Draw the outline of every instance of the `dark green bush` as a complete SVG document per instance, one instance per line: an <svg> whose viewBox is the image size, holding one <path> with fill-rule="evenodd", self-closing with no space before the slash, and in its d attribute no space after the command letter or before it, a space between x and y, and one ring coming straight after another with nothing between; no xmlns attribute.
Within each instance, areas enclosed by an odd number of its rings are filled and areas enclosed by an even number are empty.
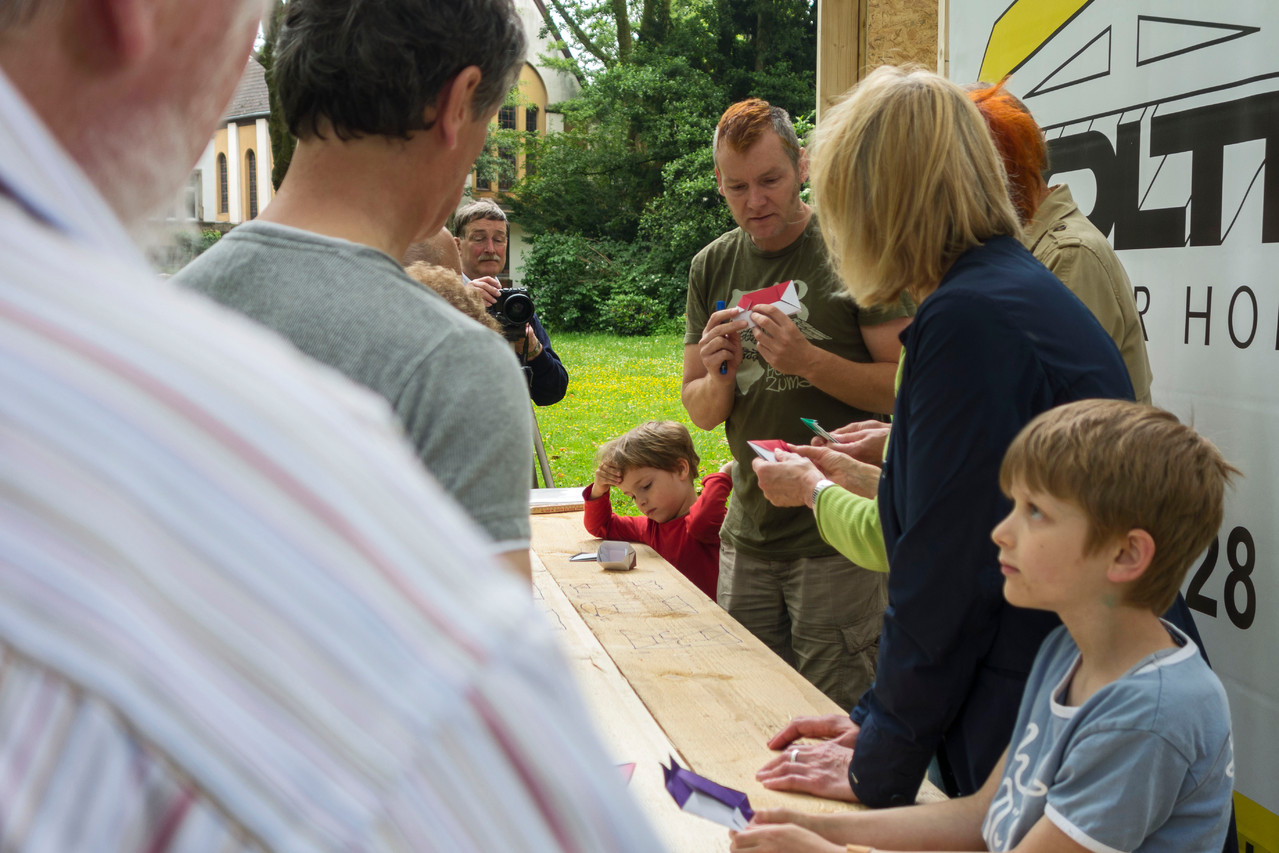
<svg viewBox="0 0 1279 853"><path fill-rule="evenodd" d="M683 315L686 298L686 271L674 274L662 270L660 264L668 259L645 244L586 238L579 234L543 234L534 237L525 258L523 284L531 290L542 323L552 330L610 332L629 335L651 334L660 327L670 331L682 331L682 321L678 327L669 321Z"/></svg>
<svg viewBox="0 0 1279 853"><path fill-rule="evenodd" d="M540 320L550 329L564 331L594 331L602 329L600 318L603 305L607 302L618 274L613 256L628 249L624 244L589 239L579 234L544 234L533 239L531 248L526 254L523 282L533 296Z"/></svg>
<svg viewBox="0 0 1279 853"><path fill-rule="evenodd" d="M622 336L636 336L653 334L664 314L657 300L635 293L614 293L605 304L601 320L607 325L607 330Z"/></svg>

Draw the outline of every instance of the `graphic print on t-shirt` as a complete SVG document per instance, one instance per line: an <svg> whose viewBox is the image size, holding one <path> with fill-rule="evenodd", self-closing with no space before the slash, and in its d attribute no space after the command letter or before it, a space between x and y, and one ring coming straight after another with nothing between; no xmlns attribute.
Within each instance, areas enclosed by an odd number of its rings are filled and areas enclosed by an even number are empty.
<svg viewBox="0 0 1279 853"><path fill-rule="evenodd" d="M1026 750L1039 737L1040 727L1032 722L1027 728L1024 736L1007 760L1016 770L1010 774L1006 771L985 818L982 834L989 842L992 850L1003 850L1007 848L1008 833L1016 823L1026 799L1044 797L1047 793L1047 786L1040 780L1032 777L1029 783L1022 781L1032 761Z"/></svg>
<svg viewBox="0 0 1279 853"><path fill-rule="evenodd" d="M759 354L753 330L747 329L739 333L743 348L743 361L737 372L736 379L738 392L745 395L761 382L760 390L767 392L780 392L802 387L810 387L811 383L801 377L780 372L763 360ZM801 307L798 313L791 318L808 341L829 341L830 337L807 321L810 310L806 300L811 288L802 280L793 280ZM736 304L749 291L735 288L732 292L730 304Z"/></svg>

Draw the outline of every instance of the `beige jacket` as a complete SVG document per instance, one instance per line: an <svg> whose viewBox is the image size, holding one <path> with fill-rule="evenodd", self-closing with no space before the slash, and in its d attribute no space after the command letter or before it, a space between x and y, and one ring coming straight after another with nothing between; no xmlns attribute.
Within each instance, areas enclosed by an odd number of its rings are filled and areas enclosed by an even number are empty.
<svg viewBox="0 0 1279 853"><path fill-rule="evenodd" d="M1130 374L1136 400L1143 403L1151 403L1150 385L1152 377L1146 351L1144 329L1137 311L1132 286L1122 265L1105 237L1079 210L1067 186L1059 184L1051 190L1025 229L1024 245L1088 307L1117 345Z"/></svg>

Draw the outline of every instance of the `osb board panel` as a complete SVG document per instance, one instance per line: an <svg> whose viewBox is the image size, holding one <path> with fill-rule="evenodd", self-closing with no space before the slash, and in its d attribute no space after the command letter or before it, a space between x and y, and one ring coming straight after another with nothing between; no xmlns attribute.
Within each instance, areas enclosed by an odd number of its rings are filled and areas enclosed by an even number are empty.
<svg viewBox="0 0 1279 853"><path fill-rule="evenodd" d="M533 546L536 556L669 740L693 771L746 792L755 808L785 806L811 811L840 812L851 806L797 794L769 791L755 781L754 772L776 754L764 745L792 716L840 713L840 709L646 546L637 545L638 565L630 572L606 572L593 562L570 562L570 555L594 548L597 541L585 535L580 512L533 517ZM931 786L926 786L926 798L940 796Z"/></svg>
<svg viewBox="0 0 1279 853"><path fill-rule="evenodd" d="M938 44L938 0L866 0L865 36L866 52L864 68L869 70L883 64L899 64L915 63L930 69L937 68Z"/></svg>

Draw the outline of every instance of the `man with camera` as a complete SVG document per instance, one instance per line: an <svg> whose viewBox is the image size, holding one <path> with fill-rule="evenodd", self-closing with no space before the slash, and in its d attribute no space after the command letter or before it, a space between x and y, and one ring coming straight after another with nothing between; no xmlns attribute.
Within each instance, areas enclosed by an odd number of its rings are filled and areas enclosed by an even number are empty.
<svg viewBox="0 0 1279 853"><path fill-rule="evenodd" d="M526 291L503 287L498 277L506 263L509 229L505 213L497 204L489 200L479 200L466 205L454 217L454 233L461 256L464 279L479 291L490 313L496 317L528 373L531 399L539 406L551 405L564 398L568 384L568 373L551 347L549 337L535 315L532 302Z"/></svg>
<svg viewBox="0 0 1279 853"><path fill-rule="evenodd" d="M459 199L492 117L523 67L523 33L498 0L486 0L497 11L484 39L457 39L473 25L473 6L412 0L361 6L358 16L336 0L313 1L289 6L274 70L284 116L298 143L280 191L256 220L239 225L173 279L276 330L309 356L333 367L390 401L425 467L491 538L493 551L525 575L530 574L527 461L533 455L532 420L519 370L498 340L406 275L398 262L413 241L437 232ZM432 23L405 30L401 21L412 18ZM384 87L381 80L408 80L405 86ZM486 441L474 442L476 429L483 429Z"/></svg>

